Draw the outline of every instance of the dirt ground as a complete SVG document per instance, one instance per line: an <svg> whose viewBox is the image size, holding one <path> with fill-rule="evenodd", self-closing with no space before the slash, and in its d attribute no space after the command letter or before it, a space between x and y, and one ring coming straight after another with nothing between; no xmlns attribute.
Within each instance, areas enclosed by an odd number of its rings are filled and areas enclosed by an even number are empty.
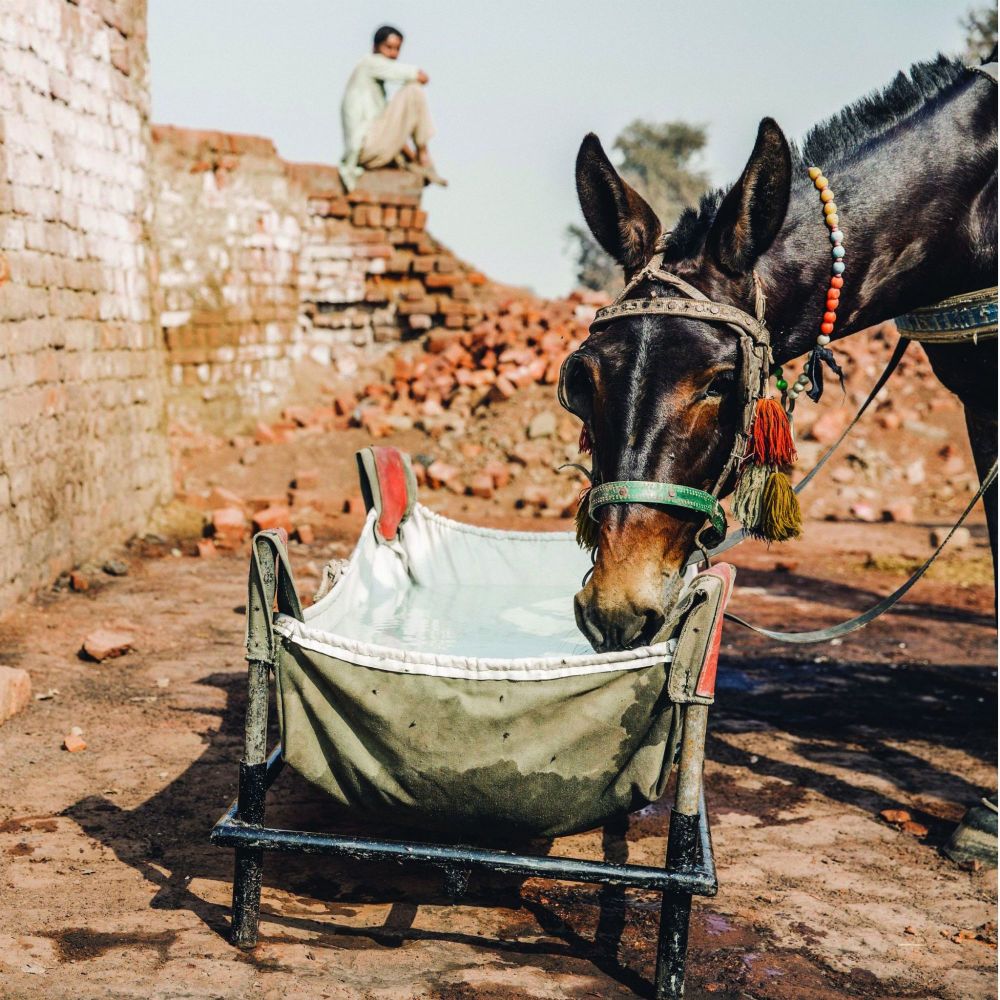
<svg viewBox="0 0 1000 1000"><path fill-rule="evenodd" d="M35 698L28 710L0 727L0 750L6 763L0 813L0 998L524 998L627 997L643 993L652 971L658 910L653 895L547 882L476 880L463 903L449 905L435 874L273 856L266 865L260 945L249 955L226 943L232 855L208 844L208 832L235 793L245 695L242 651L246 553L196 560L190 538L172 539L202 515L176 506L151 538L122 553L130 572L117 578L89 568L86 592L55 588L0 618L0 661L30 670ZM892 614L834 646L783 647L731 626L727 629L709 741L706 786L720 878L719 896L694 903L688 996L769 1000L864 998L988 998L996 996L996 873L958 868L938 851L964 807L996 782L996 644L988 550L982 521L973 524L971 544L948 555ZM775 628L814 628L852 615L895 587L905 570L927 555L932 515L914 524L810 520L804 541L783 547L743 546L731 554L740 574L732 610ZM241 465L235 449L188 447L182 474L189 494L221 484L243 494L280 494L297 468L317 467L327 489L356 494L353 451L368 441L363 431L350 429L259 447ZM655 864L663 859L668 797L631 818L626 834L597 831L553 842L551 852ZM328 558L346 555L360 524L360 513L326 516L312 545L291 545L301 590L308 593ZM321 797L286 769L269 801L269 820L285 826L334 824ZM427 496L428 505L476 523L568 527L567 522L441 491ZM78 656L82 637L97 626L126 627L137 639L129 655L97 665ZM883 809L907 809L917 825L908 833L879 818ZM72 726L81 728L88 749L71 755L61 745ZM413 452L428 446L417 430L392 439Z"/></svg>

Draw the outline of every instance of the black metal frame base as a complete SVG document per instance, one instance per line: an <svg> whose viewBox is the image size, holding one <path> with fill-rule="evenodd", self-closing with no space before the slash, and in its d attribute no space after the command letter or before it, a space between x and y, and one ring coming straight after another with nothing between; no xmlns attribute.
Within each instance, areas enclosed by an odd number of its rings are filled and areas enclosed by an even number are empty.
<svg viewBox="0 0 1000 1000"><path fill-rule="evenodd" d="M653 996L658 1000L674 1000L683 996L691 896L714 896L718 888L713 851L703 797L699 787L697 813L686 815L675 808L671 814L665 868L523 854L468 846L385 840L278 829L264 826L265 796L283 766L280 745L264 763L240 765L239 796L211 830L211 841L218 846L235 848L231 943L249 949L257 943L264 850L340 856L362 861L382 860L428 864L442 869L448 896L458 900L465 891L470 870L477 868L519 875L661 891L662 901Z"/></svg>

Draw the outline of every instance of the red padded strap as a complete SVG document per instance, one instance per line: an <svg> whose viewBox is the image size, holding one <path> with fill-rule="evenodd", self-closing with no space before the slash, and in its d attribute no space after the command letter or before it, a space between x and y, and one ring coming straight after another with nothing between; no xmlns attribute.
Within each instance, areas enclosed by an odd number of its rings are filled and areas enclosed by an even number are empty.
<svg viewBox="0 0 1000 1000"><path fill-rule="evenodd" d="M735 575L733 567L726 563L719 563L704 572L708 575L713 575L721 578L724 585L724 594L718 608L708 649L695 691L696 696L707 698L714 698L717 669L725 609L732 592Z"/></svg>
<svg viewBox="0 0 1000 1000"><path fill-rule="evenodd" d="M373 447L381 504L381 512L377 526L379 534L388 542L396 538L400 524L406 515L409 502L406 472L401 451L392 447Z"/></svg>

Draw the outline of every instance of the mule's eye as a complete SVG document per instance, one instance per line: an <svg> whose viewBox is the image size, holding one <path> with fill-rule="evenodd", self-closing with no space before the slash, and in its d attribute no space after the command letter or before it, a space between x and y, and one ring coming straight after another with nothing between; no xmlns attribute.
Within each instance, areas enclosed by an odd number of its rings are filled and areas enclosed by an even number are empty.
<svg viewBox="0 0 1000 1000"><path fill-rule="evenodd" d="M717 374L704 392L704 398L720 398L732 392L735 387L735 376L733 371L728 371Z"/></svg>
<svg viewBox="0 0 1000 1000"><path fill-rule="evenodd" d="M561 374L559 390L560 401L565 408L585 422L591 417L594 386L593 378L589 365L581 358L572 354L564 364Z"/></svg>

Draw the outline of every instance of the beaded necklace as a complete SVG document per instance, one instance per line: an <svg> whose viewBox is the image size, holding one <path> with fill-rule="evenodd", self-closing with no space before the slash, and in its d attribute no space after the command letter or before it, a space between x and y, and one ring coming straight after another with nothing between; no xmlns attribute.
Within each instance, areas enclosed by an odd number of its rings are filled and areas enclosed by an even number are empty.
<svg viewBox="0 0 1000 1000"><path fill-rule="evenodd" d="M844 259L846 252L843 245L844 235L839 226L838 209L828 180L816 166L808 168L808 174L819 194L826 226L829 230L832 262L830 279L826 294L826 303L816 344L824 349L831 341L835 326L846 266ZM802 371L790 388L779 365L773 372L776 378L776 387L787 399L786 409L790 411L800 393L807 390L812 384L808 372L813 362L814 347Z"/></svg>

